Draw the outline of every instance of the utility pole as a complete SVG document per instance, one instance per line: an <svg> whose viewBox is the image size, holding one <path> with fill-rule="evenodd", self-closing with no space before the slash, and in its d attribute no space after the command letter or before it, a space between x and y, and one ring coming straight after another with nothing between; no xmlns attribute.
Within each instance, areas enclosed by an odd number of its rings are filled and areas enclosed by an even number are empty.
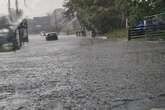
<svg viewBox="0 0 165 110"><path fill-rule="evenodd" d="M26 0L24 0L24 6L27 7L27 5Z"/></svg>
<svg viewBox="0 0 165 110"><path fill-rule="evenodd" d="M10 0L8 0L8 13L10 16L11 12L11 4Z"/></svg>
<svg viewBox="0 0 165 110"><path fill-rule="evenodd" d="M58 31L57 27L58 29L57 24L57 11L55 9L54 15L55 19L54 17L55 21L55 30Z"/></svg>
<svg viewBox="0 0 165 110"><path fill-rule="evenodd" d="M12 21L13 20L12 15L11 6L11 2L12 1L8 0L8 15L10 20Z"/></svg>
<svg viewBox="0 0 165 110"><path fill-rule="evenodd" d="M19 7L18 0L15 0L16 12L18 15L19 11Z"/></svg>

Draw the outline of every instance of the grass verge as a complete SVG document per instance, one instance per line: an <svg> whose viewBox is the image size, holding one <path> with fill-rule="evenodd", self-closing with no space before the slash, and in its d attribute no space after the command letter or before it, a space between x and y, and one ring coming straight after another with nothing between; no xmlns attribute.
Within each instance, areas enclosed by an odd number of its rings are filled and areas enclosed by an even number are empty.
<svg viewBox="0 0 165 110"><path fill-rule="evenodd" d="M1 45L0 48L0 52L6 52L13 51L13 45L11 44L3 44L5 45Z"/></svg>
<svg viewBox="0 0 165 110"><path fill-rule="evenodd" d="M105 34L105 36L109 39L115 39L113 40L118 39L128 39L128 33L127 29L122 29L118 30L115 30L111 32Z"/></svg>

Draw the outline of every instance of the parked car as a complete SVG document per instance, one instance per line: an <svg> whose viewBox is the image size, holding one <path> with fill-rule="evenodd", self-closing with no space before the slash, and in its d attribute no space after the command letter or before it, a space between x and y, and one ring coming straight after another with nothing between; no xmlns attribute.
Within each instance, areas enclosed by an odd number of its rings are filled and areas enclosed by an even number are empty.
<svg viewBox="0 0 165 110"><path fill-rule="evenodd" d="M46 40L49 41L54 40L58 40L58 36L56 32L49 32L51 33L47 33L46 36Z"/></svg>
<svg viewBox="0 0 165 110"><path fill-rule="evenodd" d="M145 28L144 21L141 21L136 25L136 29L139 30L144 31Z"/></svg>

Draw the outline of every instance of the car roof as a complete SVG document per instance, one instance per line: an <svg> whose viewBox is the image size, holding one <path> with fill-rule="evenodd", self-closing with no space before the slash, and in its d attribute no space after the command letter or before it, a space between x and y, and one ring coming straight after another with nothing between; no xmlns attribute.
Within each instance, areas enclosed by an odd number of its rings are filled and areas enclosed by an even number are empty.
<svg viewBox="0 0 165 110"><path fill-rule="evenodd" d="M55 32L49 32L46 34L58 34Z"/></svg>

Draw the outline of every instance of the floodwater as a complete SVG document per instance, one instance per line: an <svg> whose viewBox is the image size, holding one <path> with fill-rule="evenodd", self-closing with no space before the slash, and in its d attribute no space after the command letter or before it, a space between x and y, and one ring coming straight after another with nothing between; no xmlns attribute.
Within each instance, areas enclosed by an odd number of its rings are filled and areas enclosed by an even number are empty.
<svg viewBox="0 0 165 110"><path fill-rule="evenodd" d="M25 45L21 50L14 52L0 53L0 110L149 110L152 108L165 108L165 42L133 41L110 41L103 39L78 38L71 36L60 36L59 40L47 42L45 39L38 35L30 35L30 43Z"/></svg>

